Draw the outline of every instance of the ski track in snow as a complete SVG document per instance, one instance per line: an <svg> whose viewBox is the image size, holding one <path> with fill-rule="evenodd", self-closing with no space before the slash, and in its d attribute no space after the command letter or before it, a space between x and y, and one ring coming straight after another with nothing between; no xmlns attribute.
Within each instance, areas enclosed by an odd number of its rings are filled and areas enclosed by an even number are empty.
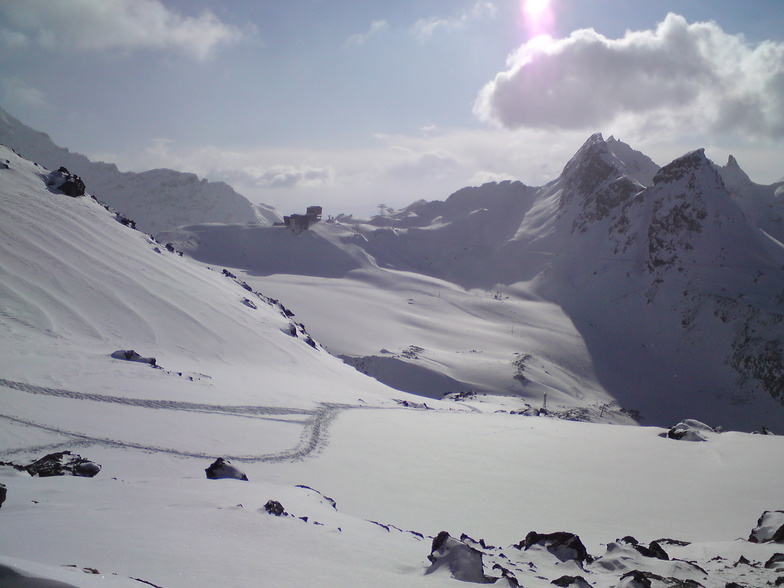
<svg viewBox="0 0 784 588"><path fill-rule="evenodd" d="M351 409L374 408L357 405L323 403L313 410L294 408L244 405L240 406L218 405L162 400L139 399L78 392L69 390L43 387L0 378L0 386L28 393L72 399L125 405L151 409L159 409L221 414L243 418L258 418L300 424L304 427L298 444L293 448L276 453L259 455L223 455L228 459L240 462L272 462L297 461L320 451L326 444L329 425L341 411ZM110 438L96 437L54 427L1 413L0 418L23 426L32 427L68 437L69 441L42 446L18 449L8 452L9 455L32 451L39 452L57 450L65 447L99 445L157 453L163 453L189 458L214 459L215 455L198 452L188 452L169 448L115 440ZM269 418L269 416L282 417L288 415L302 415L309 418L303 420L290 420L283 418Z"/></svg>

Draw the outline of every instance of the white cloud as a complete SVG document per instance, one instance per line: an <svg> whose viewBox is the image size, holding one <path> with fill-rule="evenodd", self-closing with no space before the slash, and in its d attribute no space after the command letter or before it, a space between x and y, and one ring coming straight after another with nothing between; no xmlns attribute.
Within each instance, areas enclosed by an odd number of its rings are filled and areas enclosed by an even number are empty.
<svg viewBox="0 0 784 588"><path fill-rule="evenodd" d="M173 50L198 59L204 59L220 45L234 43L247 37L251 32L222 22L211 12L204 12L197 16L183 16L165 6L158 0L4 0L0 5L0 15L5 21L5 28L1 31L6 47L13 41L14 45L34 44L51 49L83 51L151 49L158 50Z"/></svg>
<svg viewBox="0 0 784 588"><path fill-rule="evenodd" d="M363 45L371 37L381 32L386 31L389 27L387 21L383 20L377 20L372 22L368 31L364 33L360 33L350 36L346 42L346 46L354 46Z"/></svg>
<svg viewBox="0 0 784 588"><path fill-rule="evenodd" d="M32 108L38 110L51 110L52 106L44 93L40 90L29 85L18 76L0 78L0 95L2 98L2 103L9 108L20 111L24 111L28 108Z"/></svg>
<svg viewBox="0 0 784 588"><path fill-rule="evenodd" d="M466 27L468 23L476 19L495 16L496 12L495 5L491 2L484 0L478 0L471 8L460 13L446 18L432 17L418 20L414 25L412 29L413 34L422 42L427 42L440 31L449 32L460 30Z"/></svg>
<svg viewBox="0 0 784 588"><path fill-rule="evenodd" d="M508 58L507 67L482 89L473 109L480 119L506 128L595 129L622 124L638 133L644 129L664 135L718 133L784 139L784 44L768 41L752 47L742 37L725 33L715 22L690 24L681 16L670 14L654 31L628 32L622 39L609 39L590 29L575 31L568 38L557 40L541 36L523 45Z"/></svg>

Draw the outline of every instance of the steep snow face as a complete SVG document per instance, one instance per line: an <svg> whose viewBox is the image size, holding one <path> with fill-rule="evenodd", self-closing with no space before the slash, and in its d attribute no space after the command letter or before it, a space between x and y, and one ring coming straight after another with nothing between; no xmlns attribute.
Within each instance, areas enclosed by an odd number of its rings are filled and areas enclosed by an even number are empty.
<svg viewBox="0 0 784 588"><path fill-rule="evenodd" d="M612 136L607 139L606 143L608 148L616 158L623 162L626 172L633 178L641 184L647 187L653 185L653 178L660 169L658 165L646 155Z"/></svg>
<svg viewBox="0 0 784 588"><path fill-rule="evenodd" d="M135 221L140 230L153 234L187 224L206 223L252 223L270 224L281 220L274 209L261 205L255 206L225 183L199 180L196 175L164 169L147 171L142 173L120 172L115 165L100 162L94 163L84 156L55 145L48 135L32 130L0 108L0 144L10 147L22 156L50 169L57 169L61 166L82 177L87 186L87 190L101 201Z"/></svg>

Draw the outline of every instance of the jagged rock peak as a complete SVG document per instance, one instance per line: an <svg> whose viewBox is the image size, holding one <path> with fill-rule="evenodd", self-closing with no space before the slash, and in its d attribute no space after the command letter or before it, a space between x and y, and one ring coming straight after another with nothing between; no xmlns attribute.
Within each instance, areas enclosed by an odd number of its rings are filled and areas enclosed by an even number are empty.
<svg viewBox="0 0 784 588"><path fill-rule="evenodd" d="M712 163L705 154L704 147L690 152L674 160L660 169L653 179L654 185L665 183L672 183L677 181L700 170L708 170L711 175L719 177L716 169Z"/></svg>
<svg viewBox="0 0 784 588"><path fill-rule="evenodd" d="M721 168L722 177L730 184L737 185L747 185L752 183L751 180L744 170L742 169L733 155L729 155L727 164Z"/></svg>
<svg viewBox="0 0 784 588"><path fill-rule="evenodd" d="M587 140L565 166L562 173L563 187L563 193L560 204L561 208L568 205L577 194L579 201L611 179L624 175L621 162L611 153L601 133L595 133Z"/></svg>
<svg viewBox="0 0 784 588"><path fill-rule="evenodd" d="M644 189L644 185L630 174L624 162L613 153L609 145L603 138L601 133L594 133L583 145L566 165L560 180L562 190L559 204L560 214L567 215L575 206L579 207L572 229L584 232L588 224L601 220L610 214L612 210L623 203L631 196Z"/></svg>

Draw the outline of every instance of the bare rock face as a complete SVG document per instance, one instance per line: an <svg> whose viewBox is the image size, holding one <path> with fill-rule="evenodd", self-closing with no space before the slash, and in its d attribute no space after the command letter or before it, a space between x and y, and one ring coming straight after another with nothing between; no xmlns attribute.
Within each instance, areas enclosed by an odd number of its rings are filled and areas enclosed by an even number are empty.
<svg viewBox="0 0 784 588"><path fill-rule="evenodd" d="M248 481L248 478L245 473L235 466L232 465L230 461L223 458L217 458L209 467L204 470L208 479L224 479L224 478Z"/></svg>
<svg viewBox="0 0 784 588"><path fill-rule="evenodd" d="M587 550L579 537L573 533L567 532L559 532L543 534L532 531L529 532L524 541L520 542L516 547L527 550L533 546L537 545L543 547L562 562L573 560L577 562L581 565L592 562L593 558L588 554Z"/></svg>
<svg viewBox="0 0 784 588"><path fill-rule="evenodd" d="M62 476L69 475L81 477L93 477L99 473L101 469L100 465L69 451L64 451L47 455L24 468L30 475L41 477Z"/></svg>
<svg viewBox="0 0 784 588"><path fill-rule="evenodd" d="M779 510L775 511L765 511L759 519L756 526L752 531L748 541L758 543L772 542L773 543L784 543L784 511Z"/></svg>

